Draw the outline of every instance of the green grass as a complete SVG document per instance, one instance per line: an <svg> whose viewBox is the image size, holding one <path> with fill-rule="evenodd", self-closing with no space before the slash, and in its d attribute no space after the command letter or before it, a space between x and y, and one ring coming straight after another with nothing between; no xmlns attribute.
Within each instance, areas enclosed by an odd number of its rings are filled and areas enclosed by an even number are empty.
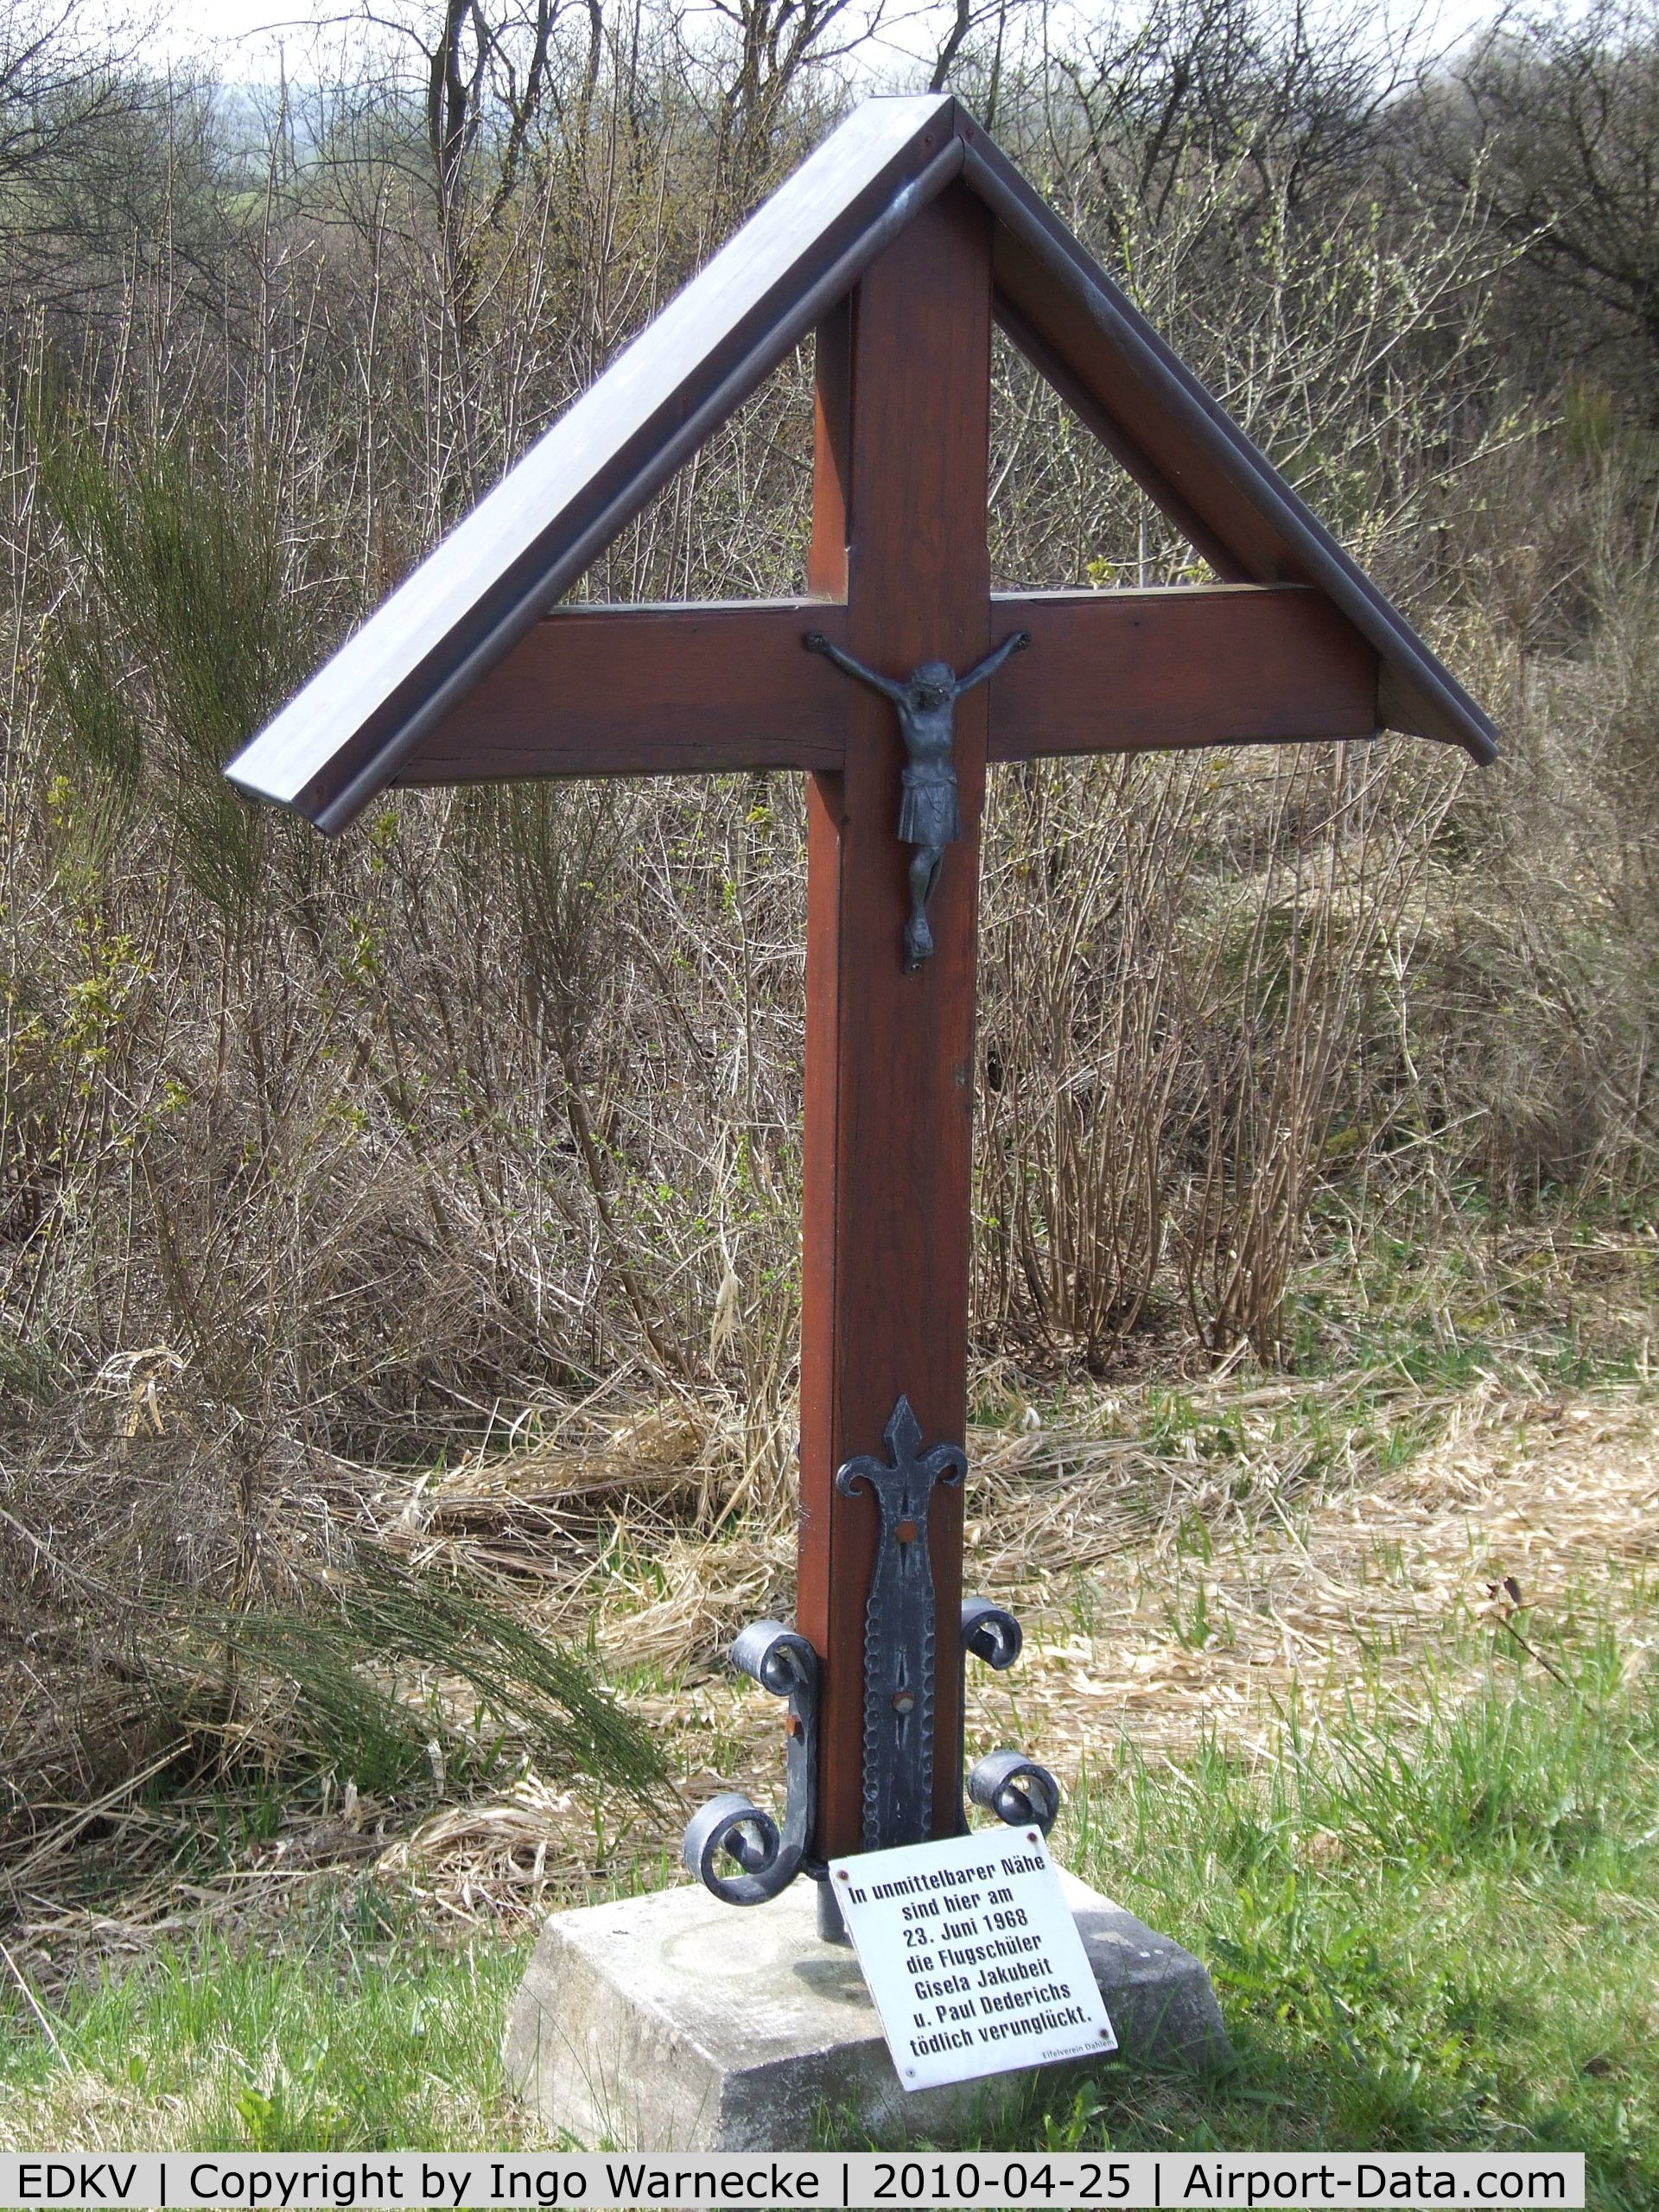
<svg viewBox="0 0 1659 2212"><path fill-rule="evenodd" d="M1492 1655L1474 1694L1452 1695L1481 1649L1456 1633L1424 1664L1419 1711L1402 1716L1357 1694L1340 1721L1305 1736L1289 1718L1274 1756L1249 1768L1211 1747L1179 1770L1123 1762L1073 1799L1060 1849L1079 1872L1205 1955L1214 1968L1238 2065L1219 2081L1118 2069L1082 2100L1037 2097L997 2135L1006 2146L1578 2149L1586 2153L1593 2207L1630 2212L1659 2196L1659 1676L1643 1647L1567 1623L1547 1652L1567 1682ZM0 2092L15 2139L232 2147L461 2147L522 2141L526 2124L504 2100L495 2057L503 2012L524 1956L521 1940L442 1950L412 1910L359 1880L318 1903L275 1945L166 1947L122 1978L84 1980L46 2002L54 2048L15 1987L0 2020Z"/></svg>
<svg viewBox="0 0 1659 2212"><path fill-rule="evenodd" d="M1321 1256L1298 1269L1288 1288L1281 1324L1288 1368L1304 1376L1390 1375L1432 1389L1464 1387L1486 1375L1526 1374L1559 1388L1646 1379L1659 1281L1649 1222L1642 1210L1556 1204L1505 1218L1496 1216L1479 1192L1465 1186L1450 1213L1438 1205L1356 1204L1334 1187L1315 1200L1313 1216Z"/></svg>
<svg viewBox="0 0 1659 2212"><path fill-rule="evenodd" d="M392 1904L372 1881L359 1879L330 1892L285 1927L279 1942L210 1941L162 1947L143 1965L121 1974L101 1974L65 1997L43 1997L45 2027L30 2014L12 1980L13 2007L0 2018L0 2134L40 2148L70 2140L118 2145L219 2149L442 2148L517 2141L522 2128L502 2101L498 2050L504 2012L524 1964L524 1943L505 1940L443 1949L410 1906Z"/></svg>
<svg viewBox="0 0 1659 2212"><path fill-rule="evenodd" d="M1592 2205L1619 2212L1659 2202L1659 1680L1649 1657L1595 1633L1575 1655L1567 1639L1549 1650L1571 1687L1496 1661L1479 1694L1453 1704L1425 1674L1425 1714L1409 1724L1356 1711L1311 1743L1287 1724L1276 1759L1253 1775L1211 1749L1181 1770L1154 1772L1133 1762L1073 1804L1069 1857L1077 1872L1205 1956L1215 1974L1239 2065L1213 2085L1123 2073L1085 2111L1026 2113L1007 2143L1056 2136L1123 2148L1551 2148L1586 2152Z"/></svg>

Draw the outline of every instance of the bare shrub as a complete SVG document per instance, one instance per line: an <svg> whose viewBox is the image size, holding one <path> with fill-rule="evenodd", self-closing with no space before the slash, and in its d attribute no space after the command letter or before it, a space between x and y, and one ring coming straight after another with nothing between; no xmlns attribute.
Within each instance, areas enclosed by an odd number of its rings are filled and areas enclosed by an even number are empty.
<svg viewBox="0 0 1659 2212"><path fill-rule="evenodd" d="M1211 878L1208 900L1188 925L1210 949L1215 984L1194 1053L1200 1069L1193 1166L1180 1232L1182 1272L1195 1330L1216 1353L1246 1339L1265 1361L1280 1357L1282 1303L1338 1117L1345 1113L1358 1147L1375 1145L1395 1116L1391 1092L1410 1062L1389 1069L1394 1081L1359 1083L1361 1045L1377 1032L1399 1031L1398 982L1408 970L1425 867L1459 776L1343 747L1327 757L1275 762L1263 775L1270 791L1263 818Z"/></svg>
<svg viewBox="0 0 1659 2212"><path fill-rule="evenodd" d="M1076 1353L1094 1370L1109 1363L1144 1316L1164 1255L1172 1186L1180 1176L1192 1109L1189 1068L1194 980L1188 973L1179 920L1189 893L1189 855L1205 823L1205 766L1103 760L1081 767L1033 763L995 777L983 936L977 1326L988 1339L1022 1343L1048 1357Z"/></svg>
<svg viewBox="0 0 1659 2212"><path fill-rule="evenodd" d="M13 655L0 783L0 1467L16 1709L35 1669L62 1690L65 1789L139 1771L164 1748L123 1637L76 1637L89 1588L169 1618L228 1604L298 1618L283 1537L300 1521L406 1547L419 1474L534 1434L594 1436L623 1407L697 1525L792 1510L804 856L800 798L782 777L459 793L392 801L336 846L241 807L217 777L219 760L645 321L847 95L826 54L853 11L734 11L737 74L673 12L594 9L538 46L535 10L423 16L425 59L493 24L431 137L414 77L339 74L238 140L208 86L143 93L174 180L124 260L96 226L58 240L51 313L14 284L5 297L0 511ZM1433 1157L1438 1204L1476 1174L1510 1201L1567 1179L1586 1198L1648 1204L1654 1163L1653 455L1605 394L1517 388L1492 347L1516 255L1471 190L1430 197L1382 153L1395 110L1298 15L1229 4L1097 26L1069 60L1007 20L966 29L942 64L1231 408L1498 708L1515 758L1483 787L1421 747L1024 767L996 775L986 834L976 1332L987 1358L1113 1370L1148 1357L1286 1356L1287 1290L1325 1196L1378 1205ZM583 587L598 597L734 596L801 589L812 446L805 347L621 535ZM992 493L995 573L1014 586L1198 582L1209 572L1038 378L998 348ZM569 1516L521 1536L524 1558L552 1559Z"/></svg>

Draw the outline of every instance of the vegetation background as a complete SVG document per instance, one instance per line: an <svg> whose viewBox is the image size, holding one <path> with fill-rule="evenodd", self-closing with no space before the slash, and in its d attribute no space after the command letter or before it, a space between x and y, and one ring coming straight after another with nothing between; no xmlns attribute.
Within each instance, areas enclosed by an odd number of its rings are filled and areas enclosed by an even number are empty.
<svg viewBox="0 0 1659 2212"><path fill-rule="evenodd" d="M994 772L985 848L973 1327L988 1466L1036 1431L1077 1434L1065 1516L1025 1522L1020 1573L1077 1559L1077 1528L1174 1531L1175 1573L1208 1529L1394 1463L1445 1430L1461 1392L1649 1372L1659 1103L1659 7L1643 0L1503 15L1456 44L1345 0L1313 14L1288 0L977 0L903 20L880 0L398 0L346 8L268 84L150 65L144 29L75 0L0 4L0 1872L22 1919L131 1880L238 1865L303 1802L333 1864L505 1789L630 1802L647 1853L677 1824L657 1684L699 1680L745 1611L788 1605L804 872L801 794L786 778L517 788L399 800L336 843L243 803L218 775L226 759L867 89L955 90L1495 715L1505 754L1484 778L1419 744L1028 766ZM801 588L811 445L807 346L628 530L586 582L593 597L732 596ZM992 489L997 581L1032 586L1200 582L1207 571L1038 380L998 350ZM548 1827L502 1847L548 1880Z"/></svg>

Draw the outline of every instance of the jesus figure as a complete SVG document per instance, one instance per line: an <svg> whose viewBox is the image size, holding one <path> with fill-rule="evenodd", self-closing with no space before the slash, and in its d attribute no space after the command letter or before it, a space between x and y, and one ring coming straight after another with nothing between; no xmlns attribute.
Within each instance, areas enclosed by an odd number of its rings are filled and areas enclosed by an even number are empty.
<svg viewBox="0 0 1659 2212"><path fill-rule="evenodd" d="M962 836L956 771L952 760L955 701L1032 643L1030 632L1018 631L959 679L949 664L937 660L920 664L902 682L885 677L844 652L816 629L804 636L804 648L830 660L839 670L882 694L895 708L906 753L898 838L914 849L908 873L912 908L904 932L906 972L913 972L934 950L925 909L939 876L945 846Z"/></svg>

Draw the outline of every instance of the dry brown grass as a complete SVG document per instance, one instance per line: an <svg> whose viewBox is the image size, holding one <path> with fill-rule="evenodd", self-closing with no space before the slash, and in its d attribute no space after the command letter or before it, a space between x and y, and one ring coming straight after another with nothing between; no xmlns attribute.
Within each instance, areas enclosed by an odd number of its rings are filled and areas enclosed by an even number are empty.
<svg viewBox="0 0 1659 2212"><path fill-rule="evenodd" d="M1567 1602L1592 1608L1659 1556L1659 1415L1648 1389L1535 1395L1488 1384L1448 1405L1445 1439L1384 1480L1326 1495L1310 1510L1268 1510L1208 1544L1208 1558L1178 1540L1098 1554L1090 1586L1090 1630L1039 1637L1019 1690L981 1689L979 1728L990 1735L1015 1720L1052 1747L1059 1770L1109 1776L1120 1745L1179 1758L1207 1735L1234 1751L1263 1751L1291 1713L1316 1731L1323 1711L1366 1685L1409 1715L1416 1707L1423 1654L1457 1619L1489 1619L1499 1634L1522 1636L1529 1612L1547 1619Z"/></svg>
<svg viewBox="0 0 1659 2212"><path fill-rule="evenodd" d="M1480 1622L1524 1651L1529 1616L1548 1623L1565 1607L1643 1605L1644 1573L1659 1554L1659 1396L1648 1383L1567 1390L1520 1379L1430 1395L1402 1380L1379 1427L1376 1396L1340 1382L1313 1394L1338 1429L1355 1413L1349 1450L1286 1441L1281 1416L1307 1410L1306 1386L1211 1383L1191 1395L1199 1429L1228 1422L1243 1446L1221 1464L1192 1449L1154 1450L1135 1438L1145 1394L970 1436L969 1584L1015 1605L1028 1630L1022 1661L1006 1679L974 1671L969 1740L1031 1746L1070 1782L1084 1765L1104 1786L1126 1745L1141 1757L1180 1758L1206 1736L1242 1755L1262 1751L1294 1713L1306 1730L1361 1689L1412 1715L1424 1656L1458 1623ZM786 1531L707 1543L683 1533L659 1555L665 1592L653 1571L602 1596L593 1625L602 1647L657 1674L629 1695L673 1746L688 1802L725 1786L774 1791L779 1741L773 1703L709 1663L713 1648L749 1618L786 1603L791 1562ZM385 1866L453 1911L533 1908L673 1855L674 1834L638 1823L595 1847L592 1805L529 1780L502 1801L439 1815L395 1848ZM1437 1436L1391 1472L1378 1471L1395 1422ZM1654 1644L1649 1621L1637 1621L1630 1648L1639 1656Z"/></svg>
<svg viewBox="0 0 1659 2212"><path fill-rule="evenodd" d="M1028 1637L1010 1678L973 1670L969 1741L1023 1743L1073 1783L1083 1770L1104 1787L1121 1758L1181 1760L1205 1738L1247 1758L1363 1694L1410 1720L1432 1648L1443 1699L1447 1630L1472 1624L1531 1663L1565 1608L1639 1609L1624 1625L1637 1656L1652 1647L1645 1577L1659 1548L1659 1394L1644 1377L1587 1389L1554 1385L1520 1363L1431 1387L1389 1368L1305 1382L1240 1373L1083 1390L1033 1403L1005 1370L982 1378L1001 1414L969 1433L969 1583L1015 1605ZM521 1421L506 1450L482 1450L442 1474L361 1477L359 1510L384 1541L429 1568L449 1564L486 1580L538 1637L594 1646L668 1757L677 1804L630 1808L612 1792L527 1769L509 1787L422 1818L413 1800L372 1797L343 1774L233 1850L230 1863L188 1873L173 1861L202 1809L190 1797L143 1804L131 1782L65 1815L5 1871L28 1938L120 1961L190 1925L264 1926L350 1868L366 1869L456 1932L650 1878L671 1867L683 1815L714 1788L744 1786L766 1802L779 1782L776 1707L724 1669L721 1649L746 1620L790 1609L791 1523L723 1510L742 1491L742 1424L735 1411L676 1402L605 1416L591 1408L580 1434ZM1618 1285L1640 1286L1612 1244L1573 1254L1618 1314ZM63 1895L88 1840L110 1885L105 1906L89 1910Z"/></svg>

